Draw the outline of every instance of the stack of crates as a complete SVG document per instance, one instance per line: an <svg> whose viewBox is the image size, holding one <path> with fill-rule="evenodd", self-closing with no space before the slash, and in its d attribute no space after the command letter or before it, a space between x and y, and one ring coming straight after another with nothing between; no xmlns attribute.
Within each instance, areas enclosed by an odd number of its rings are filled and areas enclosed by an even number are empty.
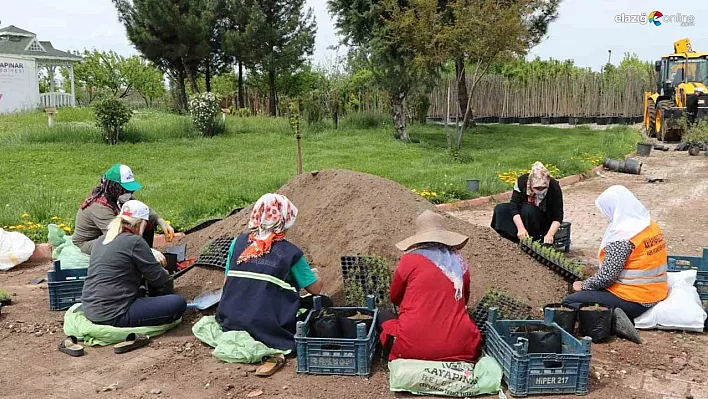
<svg viewBox="0 0 708 399"><path fill-rule="evenodd" d="M47 276L49 296L50 311L66 310L76 303L81 302L81 297L85 279L86 279L88 268L72 269L61 269L61 265L59 260L53 261L53 270L49 271Z"/></svg>
<svg viewBox="0 0 708 399"><path fill-rule="evenodd" d="M704 248L702 257L685 256L677 255L669 255L668 260L668 272L678 272L688 270L697 270L697 275L695 285L700 298L705 307L708 303L708 248Z"/></svg>
<svg viewBox="0 0 708 399"><path fill-rule="evenodd" d="M519 397L530 395L567 394L584 395L588 393L591 356L591 338L585 337L580 341L564 330L554 322L554 310L549 308L544 310L544 320L497 320L497 308L491 308L489 314L485 344L485 352L496 360L502 367L504 380L512 396ZM559 332L561 336L561 353L528 353L528 339L524 337L523 329L533 326L549 328Z"/></svg>
<svg viewBox="0 0 708 399"><path fill-rule="evenodd" d="M316 314L321 308L321 302L319 297L314 297L314 309L310 311L306 319L297 323L295 339L297 351L297 374L324 375L339 375L368 377L371 373L371 365L378 341L377 326L378 310L374 308L374 296L368 295L366 308L338 307L330 308L336 311L367 310L374 313L371 325L367 331L365 323L357 324L357 339L333 338L322 338L310 337L310 325Z"/></svg>

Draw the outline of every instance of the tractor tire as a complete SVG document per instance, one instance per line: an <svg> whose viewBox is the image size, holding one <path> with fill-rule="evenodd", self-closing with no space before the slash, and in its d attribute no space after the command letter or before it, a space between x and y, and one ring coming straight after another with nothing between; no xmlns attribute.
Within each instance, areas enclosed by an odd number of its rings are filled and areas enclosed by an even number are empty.
<svg viewBox="0 0 708 399"><path fill-rule="evenodd" d="M657 130L655 126L655 130L656 136L660 141L664 141L669 131L665 122L665 111L675 106L674 100L660 100L657 105L656 113L660 115L661 127ZM656 115L655 120L656 122Z"/></svg>
<svg viewBox="0 0 708 399"><path fill-rule="evenodd" d="M656 137L656 123L655 125L656 119L656 106L654 102L655 101L650 100L648 101L649 121L649 125L648 129L647 134L649 138L653 138Z"/></svg>

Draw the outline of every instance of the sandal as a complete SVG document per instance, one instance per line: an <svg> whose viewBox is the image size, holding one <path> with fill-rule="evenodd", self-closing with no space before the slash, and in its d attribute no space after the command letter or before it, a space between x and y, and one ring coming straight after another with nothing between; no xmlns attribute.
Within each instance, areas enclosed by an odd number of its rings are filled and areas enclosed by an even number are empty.
<svg viewBox="0 0 708 399"><path fill-rule="evenodd" d="M146 335L142 334L131 333L127 336L125 341L118 344L114 345L114 353L119 354L125 353L144 346L148 345L150 341L150 337Z"/></svg>
<svg viewBox="0 0 708 399"><path fill-rule="evenodd" d="M284 354L278 354L276 355L268 356L263 364L259 366L256 370L255 375L261 377L266 377L271 376L285 365L286 360Z"/></svg>
<svg viewBox="0 0 708 399"><path fill-rule="evenodd" d="M67 354L73 357L79 357L84 355L84 347L78 344L78 339L74 336L68 336L60 342L58 347L59 351Z"/></svg>

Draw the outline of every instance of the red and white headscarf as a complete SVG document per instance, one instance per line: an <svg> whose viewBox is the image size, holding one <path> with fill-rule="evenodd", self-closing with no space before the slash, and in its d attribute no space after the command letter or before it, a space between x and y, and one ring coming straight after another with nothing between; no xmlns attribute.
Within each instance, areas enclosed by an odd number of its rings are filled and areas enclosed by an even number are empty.
<svg viewBox="0 0 708 399"><path fill-rule="evenodd" d="M535 162L531 169L527 183L527 188L528 202L537 206L543 201L547 193L551 178L550 173L546 167L540 162ZM545 187L541 190L537 190L536 187Z"/></svg>
<svg viewBox="0 0 708 399"><path fill-rule="evenodd" d="M249 245L240 255L236 263L241 263L256 258L261 257L270 252L273 242L285 239L285 231L294 225L298 211L296 207L283 195L269 193L264 195L258 200L254 206L249 220L248 227L250 231L249 238Z"/></svg>

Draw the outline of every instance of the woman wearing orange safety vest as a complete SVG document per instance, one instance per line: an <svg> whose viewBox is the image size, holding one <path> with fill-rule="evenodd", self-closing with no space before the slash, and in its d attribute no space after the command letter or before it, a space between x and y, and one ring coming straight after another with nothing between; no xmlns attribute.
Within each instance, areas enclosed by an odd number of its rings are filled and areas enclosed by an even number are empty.
<svg viewBox="0 0 708 399"><path fill-rule="evenodd" d="M600 268L594 276L582 282L578 281L573 284L574 293L564 299L563 305L574 308L584 305L597 304L614 309L615 334L641 344L641 340L631 321L668 296L667 271L667 249L660 227L652 221L649 212L625 186L615 185L604 191L596 201L596 205L605 216L610 220L610 224L604 234L599 253Z"/></svg>

